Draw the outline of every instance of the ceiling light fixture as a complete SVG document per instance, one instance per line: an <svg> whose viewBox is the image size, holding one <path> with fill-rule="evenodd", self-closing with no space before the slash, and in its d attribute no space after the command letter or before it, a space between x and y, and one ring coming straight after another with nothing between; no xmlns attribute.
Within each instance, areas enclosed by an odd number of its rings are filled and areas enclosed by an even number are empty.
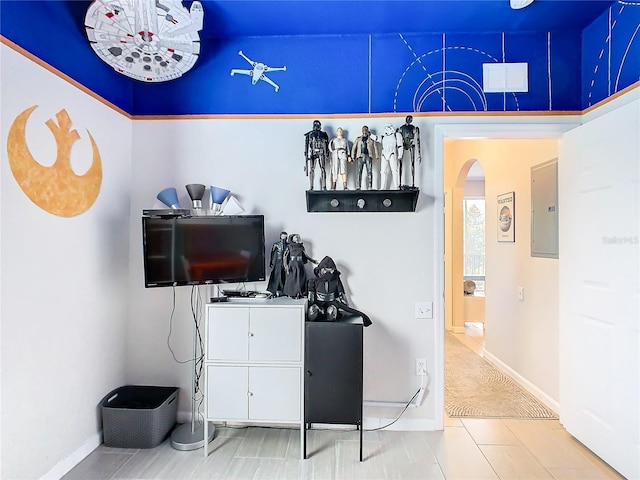
<svg viewBox="0 0 640 480"><path fill-rule="evenodd" d="M530 5L535 0L510 0L510 5L512 9L521 9L526 7Z"/></svg>

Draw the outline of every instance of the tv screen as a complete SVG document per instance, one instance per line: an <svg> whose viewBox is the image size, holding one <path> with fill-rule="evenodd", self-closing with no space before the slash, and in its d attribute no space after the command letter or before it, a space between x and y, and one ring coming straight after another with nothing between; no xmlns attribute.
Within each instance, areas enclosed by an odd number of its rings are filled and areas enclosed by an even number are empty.
<svg viewBox="0 0 640 480"><path fill-rule="evenodd" d="M244 216L180 217L142 217L143 233L143 248L145 287L154 287L245 282L265 280L264 218L261 214Z"/></svg>

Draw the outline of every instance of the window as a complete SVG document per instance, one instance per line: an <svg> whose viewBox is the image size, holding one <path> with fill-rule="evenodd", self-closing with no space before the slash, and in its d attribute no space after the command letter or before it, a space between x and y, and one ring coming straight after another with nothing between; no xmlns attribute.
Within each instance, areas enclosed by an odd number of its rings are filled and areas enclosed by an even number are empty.
<svg viewBox="0 0 640 480"><path fill-rule="evenodd" d="M473 280L476 284L475 295L484 295L485 291L485 199L476 197L465 197L463 201L464 241L463 254L464 252L464 261L463 272L464 280Z"/></svg>

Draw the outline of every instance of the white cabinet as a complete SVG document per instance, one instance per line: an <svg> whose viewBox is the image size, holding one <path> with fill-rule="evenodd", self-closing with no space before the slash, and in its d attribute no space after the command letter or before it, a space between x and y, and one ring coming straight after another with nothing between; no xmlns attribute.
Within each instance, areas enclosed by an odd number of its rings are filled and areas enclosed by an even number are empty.
<svg viewBox="0 0 640 480"><path fill-rule="evenodd" d="M239 300L222 304L212 304L207 306L206 345L206 361L226 362L302 362L302 345L305 301L294 302L275 299L247 305Z"/></svg>
<svg viewBox="0 0 640 480"><path fill-rule="evenodd" d="M300 387L301 375L300 367L270 366L206 365L207 385L206 395L207 415L210 421L242 421L299 423L301 416Z"/></svg>
<svg viewBox="0 0 640 480"><path fill-rule="evenodd" d="M207 304L205 327L205 439L207 434L208 422L222 421L256 423L299 424L301 431L301 451L304 431L303 396L304 325L306 312L306 299L296 300L286 297L267 300L234 299L228 302ZM204 456L208 455L207 445Z"/></svg>

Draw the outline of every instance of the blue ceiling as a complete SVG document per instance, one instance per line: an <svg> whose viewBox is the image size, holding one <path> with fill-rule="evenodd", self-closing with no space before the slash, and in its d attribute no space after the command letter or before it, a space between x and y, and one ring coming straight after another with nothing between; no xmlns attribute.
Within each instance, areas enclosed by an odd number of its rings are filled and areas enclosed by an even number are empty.
<svg viewBox="0 0 640 480"><path fill-rule="evenodd" d="M536 0L532 5L520 10L511 10L508 0L431 0L409 1L320 1L316 0L268 2L264 1L206 1L202 2L212 21L206 27L205 36L290 35L317 34L373 34L390 33L463 32L556 31L581 30L606 9L611 1L580 1Z"/></svg>
<svg viewBox="0 0 640 480"><path fill-rule="evenodd" d="M380 34L402 32L407 33L445 33L530 32L553 32L580 31L602 13L614 1L604 0L535 0L531 5L519 10L510 9L509 0L342 0L201 0L204 10L204 29L200 33L201 39L223 39L253 36ZM92 2L80 0L47 0L58 8L68 9L81 27L88 7ZM182 3L188 8L192 2L187 0Z"/></svg>
<svg viewBox="0 0 640 480"><path fill-rule="evenodd" d="M199 33L201 48L196 66L177 80L150 84L119 75L90 49L84 23L91 0L0 0L0 34L132 115L363 113L417 111L515 110L580 110L639 80L640 0L536 0L524 9L512 9L508 0L299 0L201 0L204 11L204 28ZM469 92L460 93L462 84L482 85L482 65L488 62L527 62L529 69L529 92L517 94L486 94L477 87L479 99L468 104ZM270 72L269 77L281 87L279 91L263 81L253 86L247 77L229 75L230 70L248 67L238 52L244 51L253 59L274 66L287 65L286 72ZM415 105L411 102L422 85L429 85L433 104ZM188 9L193 1L183 0L182 5ZM160 4L181 0L158 0ZM459 103L455 95L465 96ZM613 90L610 78L616 79Z"/></svg>

